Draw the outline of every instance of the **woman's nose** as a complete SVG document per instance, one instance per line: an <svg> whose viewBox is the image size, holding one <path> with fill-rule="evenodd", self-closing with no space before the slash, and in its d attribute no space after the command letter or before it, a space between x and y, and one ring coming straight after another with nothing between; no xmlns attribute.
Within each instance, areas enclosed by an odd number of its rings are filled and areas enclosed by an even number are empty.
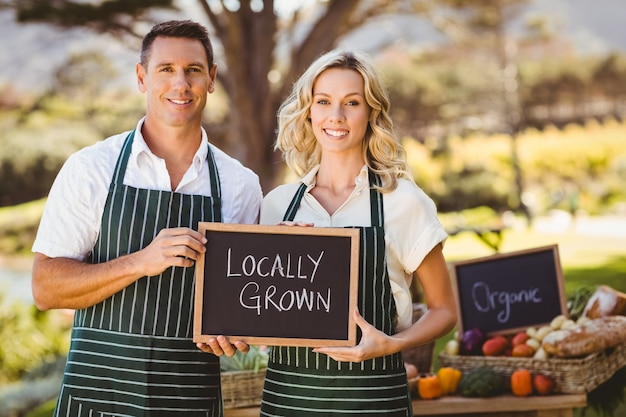
<svg viewBox="0 0 626 417"><path fill-rule="evenodd" d="M345 116L342 105L338 105L336 106L332 106L330 115L330 119L334 121L341 121L345 120Z"/></svg>

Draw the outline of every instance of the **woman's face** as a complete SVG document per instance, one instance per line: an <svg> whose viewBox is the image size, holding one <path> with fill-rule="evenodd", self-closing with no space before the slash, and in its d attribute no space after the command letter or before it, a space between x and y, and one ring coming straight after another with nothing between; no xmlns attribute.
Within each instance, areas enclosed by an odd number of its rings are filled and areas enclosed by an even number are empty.
<svg viewBox="0 0 626 417"><path fill-rule="evenodd" d="M318 77L313 87L313 100L310 110L311 125L316 138L322 148L322 152L348 153L357 152L360 156L363 140L367 129L370 112L370 108L365 99L363 78L357 71L348 69L337 69L333 68L322 72Z"/></svg>

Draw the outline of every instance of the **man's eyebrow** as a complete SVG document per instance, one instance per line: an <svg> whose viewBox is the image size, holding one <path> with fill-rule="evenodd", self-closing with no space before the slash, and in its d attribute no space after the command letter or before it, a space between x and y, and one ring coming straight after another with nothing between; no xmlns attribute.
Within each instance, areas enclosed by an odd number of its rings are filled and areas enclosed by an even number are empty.
<svg viewBox="0 0 626 417"><path fill-rule="evenodd" d="M186 65L184 66L187 67L199 67L205 69L207 68L206 64L205 64L201 62L193 62ZM161 62L163 63L158 63L154 65L157 67L163 67L174 66L175 64L171 62Z"/></svg>

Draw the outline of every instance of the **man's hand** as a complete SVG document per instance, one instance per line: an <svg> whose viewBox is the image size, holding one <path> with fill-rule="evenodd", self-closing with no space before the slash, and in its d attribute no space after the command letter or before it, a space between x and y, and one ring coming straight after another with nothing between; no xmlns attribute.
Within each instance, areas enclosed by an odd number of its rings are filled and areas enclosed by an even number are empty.
<svg viewBox="0 0 626 417"><path fill-rule="evenodd" d="M231 357L235 354L237 350L246 353L251 349L248 344L244 342L239 340L231 342L224 336L219 336L209 340L207 343L197 343L197 347L201 350L207 353L211 353L219 357L220 356L225 355Z"/></svg>
<svg viewBox="0 0 626 417"><path fill-rule="evenodd" d="M206 237L200 233L189 228L171 228L169 229L162 229L150 244L137 254L142 265L143 275L150 276L158 275L168 268L173 266L186 267L191 267L200 257L206 250L205 245L207 241Z"/></svg>

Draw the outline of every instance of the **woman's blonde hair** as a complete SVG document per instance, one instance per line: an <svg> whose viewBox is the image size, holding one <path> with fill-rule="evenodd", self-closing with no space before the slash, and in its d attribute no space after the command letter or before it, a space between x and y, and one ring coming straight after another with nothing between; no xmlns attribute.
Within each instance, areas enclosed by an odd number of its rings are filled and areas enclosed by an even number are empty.
<svg viewBox="0 0 626 417"><path fill-rule="evenodd" d="M353 52L334 50L321 56L313 62L295 83L290 94L278 109L278 132L275 148L280 150L287 165L299 176L306 174L311 168L320 163L321 149L315 137L310 121L310 109L313 99L313 86L319 76L328 69L347 69L357 71L363 77L365 99L371 110L367 129L363 142L363 156L369 169L379 175L382 181L381 191L390 191L396 188L398 177L411 178L408 170L405 151L394 133L392 120L389 115L390 102L387 91L380 79L369 56L361 52Z"/></svg>

